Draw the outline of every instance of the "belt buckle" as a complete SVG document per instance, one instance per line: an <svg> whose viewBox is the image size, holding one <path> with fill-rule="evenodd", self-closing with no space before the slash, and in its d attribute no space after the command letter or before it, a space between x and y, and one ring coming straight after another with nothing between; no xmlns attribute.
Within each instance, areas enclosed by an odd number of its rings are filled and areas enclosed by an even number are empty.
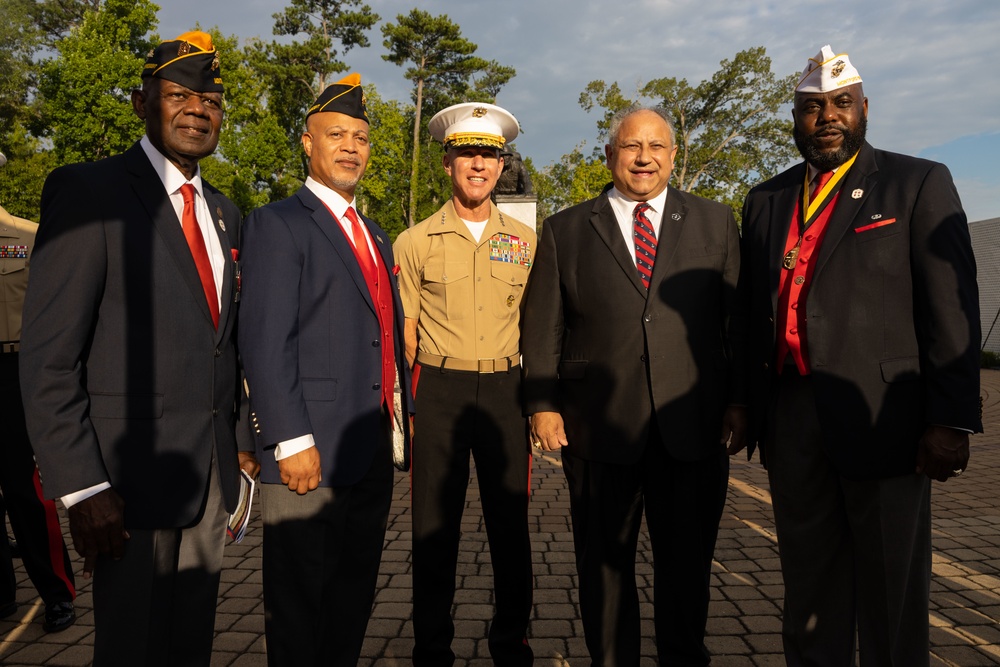
<svg viewBox="0 0 1000 667"><path fill-rule="evenodd" d="M478 359L478 372L481 374L491 374L495 372L495 359Z"/></svg>

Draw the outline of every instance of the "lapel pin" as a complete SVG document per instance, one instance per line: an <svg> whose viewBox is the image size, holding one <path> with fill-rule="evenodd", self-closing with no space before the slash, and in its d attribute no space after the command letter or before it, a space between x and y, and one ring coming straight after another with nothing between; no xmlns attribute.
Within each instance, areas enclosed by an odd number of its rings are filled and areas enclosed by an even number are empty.
<svg viewBox="0 0 1000 667"><path fill-rule="evenodd" d="M676 221L681 219L681 215L678 213L673 213L671 217L672 219Z"/></svg>
<svg viewBox="0 0 1000 667"><path fill-rule="evenodd" d="M864 192L862 189L855 189L852 193L851 195L853 199L859 199L863 196Z"/></svg>
<svg viewBox="0 0 1000 667"><path fill-rule="evenodd" d="M882 214L875 214L871 216L872 221L873 220L878 220L882 218L883 217Z"/></svg>
<svg viewBox="0 0 1000 667"><path fill-rule="evenodd" d="M378 241L381 245L383 242L383 240L381 236L377 235L376 237L377 243Z"/></svg>
<svg viewBox="0 0 1000 667"><path fill-rule="evenodd" d="M221 231L226 232L226 227L221 217L218 221L218 225L221 230Z"/></svg>

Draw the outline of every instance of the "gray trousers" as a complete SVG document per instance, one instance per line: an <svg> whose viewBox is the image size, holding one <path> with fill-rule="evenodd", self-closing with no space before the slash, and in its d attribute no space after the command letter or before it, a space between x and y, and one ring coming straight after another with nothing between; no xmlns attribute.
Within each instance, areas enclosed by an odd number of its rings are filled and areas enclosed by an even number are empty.
<svg viewBox="0 0 1000 667"><path fill-rule="evenodd" d="M130 530L124 557L118 561L102 556L95 567L93 588L95 624L94 667L207 667L211 661L216 608L228 519L219 485L217 462L213 453L212 466L202 517L195 525L181 529Z"/></svg>
<svg viewBox="0 0 1000 667"><path fill-rule="evenodd" d="M927 476L914 474L890 478L858 481L846 478L834 469L824 451L811 380L787 369L778 382L778 390L765 447L785 590L783 641L788 666L854 666L857 634L862 666L920 667L929 665L929 588L931 568L930 485Z"/></svg>

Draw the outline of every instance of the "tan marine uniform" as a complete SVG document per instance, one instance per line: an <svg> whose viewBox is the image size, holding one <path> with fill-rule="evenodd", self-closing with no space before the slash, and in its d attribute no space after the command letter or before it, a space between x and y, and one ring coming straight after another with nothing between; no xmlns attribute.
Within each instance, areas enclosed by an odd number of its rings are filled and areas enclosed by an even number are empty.
<svg viewBox="0 0 1000 667"><path fill-rule="evenodd" d="M450 199L438 212L412 228L401 233L394 244L394 253L400 265L399 285L405 317L418 321L418 358L426 365L438 365L430 359L448 358L476 364L509 359L512 365L518 365L520 302L527 279L536 242L536 234L529 226L501 213L495 205L491 205L491 215L478 244L473 238L466 225L458 216L453 203Z"/></svg>
<svg viewBox="0 0 1000 667"><path fill-rule="evenodd" d="M0 344L5 352L17 351L21 336L21 313L28 280L29 259L38 224L12 215L0 206L0 289L0 299L2 299L3 313L0 319Z"/></svg>

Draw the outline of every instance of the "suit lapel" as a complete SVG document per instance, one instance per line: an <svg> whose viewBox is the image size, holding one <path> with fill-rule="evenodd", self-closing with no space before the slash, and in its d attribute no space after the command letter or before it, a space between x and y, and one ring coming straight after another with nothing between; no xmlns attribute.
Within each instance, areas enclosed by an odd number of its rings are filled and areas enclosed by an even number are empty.
<svg viewBox="0 0 1000 667"><path fill-rule="evenodd" d="M141 147L136 142L125 154L126 165L133 190L138 200L145 209L152 223L178 268L181 278L191 292L196 304L211 325L211 316L197 269L181 225L160 180Z"/></svg>
<svg viewBox="0 0 1000 667"><path fill-rule="evenodd" d="M654 293L665 277L674 258L686 223L687 208L683 200L683 194L670 186L661 218L660 228L657 240L656 257L650 282L649 292Z"/></svg>
<svg viewBox="0 0 1000 667"><path fill-rule="evenodd" d="M617 220L606 193L598 198L591 212L590 222L593 227L623 271L638 291L645 297L647 292L640 279L633 255L626 246Z"/></svg>
<svg viewBox="0 0 1000 667"><path fill-rule="evenodd" d="M372 312L376 313L374 303L352 245L344 233L339 223L319 198L304 186L296 193L302 204L312 212L311 218L325 237L329 240Z"/></svg>
<svg viewBox="0 0 1000 667"><path fill-rule="evenodd" d="M769 243L768 279L771 293L772 312L777 312L779 289L785 245L795 211L801 199L805 170L804 162L792 169L789 173L790 182L789 187L779 187L771 197L770 223L768 227Z"/></svg>
<svg viewBox="0 0 1000 667"><path fill-rule="evenodd" d="M825 236L819 250L814 276L818 276L829 259L834 249L842 240L847 231L851 228L862 206L877 184L877 166L874 160L874 150L866 143L861 150L853 166L844 179L837 202L828 222Z"/></svg>
<svg viewBox="0 0 1000 667"><path fill-rule="evenodd" d="M217 340L223 336L229 324L230 316L235 313L234 284L236 269L236 263L233 257L234 242L230 235L232 231L227 228L223 229L225 224L222 207L217 195L209 191L203 180L203 190L210 214L212 227L217 235L224 255L223 283L221 287L220 298L220 315L217 333ZM237 225L237 221L230 221L230 225Z"/></svg>

